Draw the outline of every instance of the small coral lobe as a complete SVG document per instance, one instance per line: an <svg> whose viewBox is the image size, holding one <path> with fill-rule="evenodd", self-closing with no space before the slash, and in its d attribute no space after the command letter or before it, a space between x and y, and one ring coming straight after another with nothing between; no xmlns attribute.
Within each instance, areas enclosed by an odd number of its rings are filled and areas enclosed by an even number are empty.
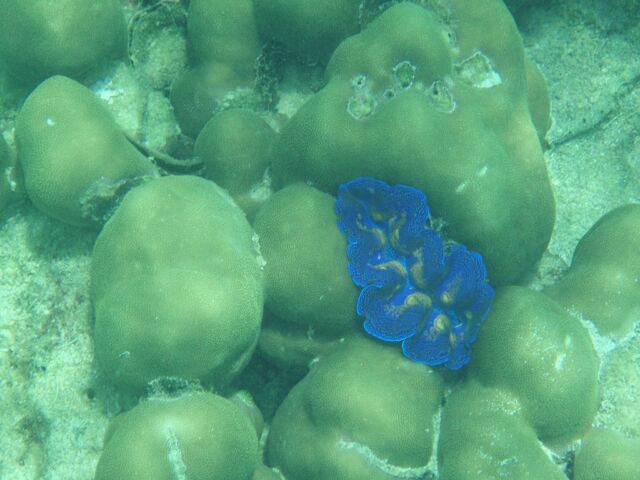
<svg viewBox="0 0 640 480"><path fill-rule="evenodd" d="M336 204L338 226L348 239L347 252L350 276L355 284L362 288L357 304L357 313L365 318L363 326L366 332L382 341L402 343L403 354L412 360L432 366L443 365L453 370L461 369L470 359L470 345L476 338L481 325L486 318L495 294L488 282L486 269L481 255L459 244L445 241L437 231L430 227L430 212L426 197L420 190L404 185L391 186L379 180L368 177L358 177L339 186Z"/></svg>

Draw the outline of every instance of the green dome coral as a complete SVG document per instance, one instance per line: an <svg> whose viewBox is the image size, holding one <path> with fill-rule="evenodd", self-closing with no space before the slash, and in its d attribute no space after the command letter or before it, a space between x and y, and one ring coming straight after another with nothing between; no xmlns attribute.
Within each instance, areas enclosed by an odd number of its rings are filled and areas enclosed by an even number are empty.
<svg viewBox="0 0 640 480"><path fill-rule="evenodd" d="M595 324L599 332L604 335L623 335L629 332L633 325L640 317L640 211L640 205L626 205L607 213L582 238L575 250L571 266L562 279L555 284L545 289L546 293L567 308L579 312Z"/></svg>
<svg viewBox="0 0 640 480"><path fill-rule="evenodd" d="M368 176L393 184L409 185L424 191L435 216L445 220L449 237L484 255L492 284L512 283L533 265L547 246L554 220L554 202L530 105L536 104L537 123L543 128L545 99L530 98L527 81L528 73L521 40L511 16L500 0L453 1L447 11L426 9L412 3L400 3L388 9L360 33L344 40L333 53L326 70L327 84L321 91L309 99L283 128L274 149L273 176L276 187L303 180L333 194L339 184L356 177Z"/></svg>
<svg viewBox="0 0 640 480"><path fill-rule="evenodd" d="M267 356L284 364L304 366L315 356L346 333L359 328L356 313L357 290L349 276L346 255L347 244L336 224L337 217L334 211L334 197L304 184L293 184L272 195L258 212L254 224L266 262L265 269L265 308L269 314L261 335L260 346Z"/></svg>
<svg viewBox="0 0 640 480"><path fill-rule="evenodd" d="M108 61L125 57L127 44L127 31L122 3L118 0L33 0L29 1L15 0L0 0L0 59L21 83L35 83L55 74L59 74L77 78Z"/></svg>
<svg viewBox="0 0 640 480"><path fill-rule="evenodd" d="M254 73L255 61L260 52L260 44L254 22L254 8L252 0L190 0L187 25L189 50L194 64L219 63L227 65L235 70L239 75L252 77Z"/></svg>
<svg viewBox="0 0 640 480"><path fill-rule="evenodd" d="M470 376L486 386L508 390L521 403L523 417L532 427L541 440L556 445L577 438L587 431L595 415L599 402L598 376L599 360L588 333L578 320L566 313L562 307L541 293L519 287L507 287L498 291L495 301L474 347L474 358L470 365Z"/></svg>
<svg viewBox="0 0 640 480"><path fill-rule="evenodd" d="M193 480L251 480L253 472L258 463L258 440L252 424L240 409L229 400L209 393L185 393L177 398L153 398L143 402L128 412L117 417L107 433L104 450L98 464L95 480L173 480L181 478Z"/></svg>
<svg viewBox="0 0 640 480"><path fill-rule="evenodd" d="M95 315L95 339L97 360L113 380L121 386L139 389L157 377L179 377L187 379L202 379L218 387L236 375L247 362L258 339L263 304L262 259L257 252L254 234L244 215L223 190L213 183L197 177L162 177L130 191L98 237L92 257L91 292Z"/></svg>
<svg viewBox="0 0 640 480"><path fill-rule="evenodd" d="M16 137L18 161L22 169L27 194L35 206L49 215L69 224L83 226L100 224L120 194L143 179L157 175L155 166L130 144L107 110L91 91L76 81L62 76L54 76L44 81L29 95L19 113L16 123Z"/></svg>
<svg viewBox="0 0 640 480"><path fill-rule="evenodd" d="M640 456L640 440L627 438L616 432L603 429L593 429L586 437L576 456L574 472L574 480L636 480L640 471L638 463Z"/></svg>
<svg viewBox="0 0 640 480"><path fill-rule="evenodd" d="M219 113L209 120L196 139L194 150L194 157L201 161L205 168L205 177L225 188L244 211L251 218L270 192L269 188L264 181L265 174L271 158L271 151L276 135L272 128L256 113L242 110L227 110Z"/></svg>
<svg viewBox="0 0 640 480"><path fill-rule="evenodd" d="M208 120L217 112L227 109L230 105L246 107L256 100L252 96L255 73L256 60L261 51L261 47L255 25L253 0L192 0L189 5L188 16L188 46L193 68L187 71L174 82L171 93L171 101L181 128L184 133L195 138Z"/></svg>
<svg viewBox="0 0 640 480"><path fill-rule="evenodd" d="M391 480L399 478L421 478L427 473L434 433L432 425L443 395L441 378L430 367L407 360L395 348L357 337L346 340L343 345L326 356L321 357L304 379L293 388L279 408L272 423L267 448L268 464L279 469L288 480Z"/></svg>
<svg viewBox="0 0 640 480"><path fill-rule="evenodd" d="M314 1L302 0L254 0L258 28L263 39L267 40L276 40L284 44L292 51L323 62L327 61L338 44L346 37L356 33L359 29L359 14L363 4L362 0L318 0Z"/></svg>
<svg viewBox="0 0 640 480"><path fill-rule="evenodd" d="M489 480L498 479L521 480L566 480L560 469L549 459L539 443L536 433L523 415L521 403L509 392L501 389L485 388L474 382L467 382L458 388L448 397L442 416L438 449L438 462L440 478L448 480L465 480L476 479Z"/></svg>

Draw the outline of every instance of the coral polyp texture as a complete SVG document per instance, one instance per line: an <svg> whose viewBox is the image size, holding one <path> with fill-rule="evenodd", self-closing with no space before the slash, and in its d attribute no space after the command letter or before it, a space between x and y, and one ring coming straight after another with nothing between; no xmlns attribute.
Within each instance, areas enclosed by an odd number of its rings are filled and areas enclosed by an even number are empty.
<svg viewBox="0 0 640 480"><path fill-rule="evenodd" d="M357 305L357 313L365 317L364 328L369 334L384 341L401 342L404 355L413 360L433 366L442 364L456 371L470 361L470 344L475 341L478 331L488 312L495 294L487 279L487 273L481 255L459 244L447 244L440 234L429 226L429 209L425 195L420 190L404 185L391 186L381 181L367 177L360 177L339 186L336 204L339 228L348 238L349 272L355 284L362 288Z"/></svg>

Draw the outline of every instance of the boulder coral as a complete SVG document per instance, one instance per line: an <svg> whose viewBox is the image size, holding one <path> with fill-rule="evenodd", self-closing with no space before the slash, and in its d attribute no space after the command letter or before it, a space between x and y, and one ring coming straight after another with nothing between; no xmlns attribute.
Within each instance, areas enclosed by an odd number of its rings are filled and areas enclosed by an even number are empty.
<svg viewBox="0 0 640 480"><path fill-rule="evenodd" d="M546 288L544 292L571 311L579 313L586 319L592 321L602 335L622 336L628 333L640 317L640 205L630 204L616 209L603 216L582 238L575 250L570 268L558 282Z"/></svg>
<svg viewBox="0 0 640 480"><path fill-rule="evenodd" d="M474 359L469 365L469 376L487 387L499 388L512 393L520 403L523 418L530 425L541 440L553 445L564 444L584 434L591 425L599 404L599 387L598 382L599 360L587 330L577 319L566 313L562 307L541 293L521 287L506 287L499 290L491 310L474 346Z"/></svg>
<svg viewBox="0 0 640 480"><path fill-rule="evenodd" d="M335 199L330 195L305 184L293 184L282 189L270 197L257 213L253 226L260 240L261 252L265 259L265 304L266 316L260 339L260 347L267 357L285 366L304 366L320 353L332 347L341 337L359 328L356 313L357 290L349 277L347 260L345 254L347 244L337 227L334 209Z"/></svg>
<svg viewBox="0 0 640 480"><path fill-rule="evenodd" d="M248 216L252 218L259 207L271 193L266 176L271 157L271 150L277 133L256 113L237 109L220 112L208 121L196 139L194 147L194 156L205 168L204 176L226 189Z"/></svg>
<svg viewBox="0 0 640 480"><path fill-rule="evenodd" d="M92 226L101 225L121 196L129 188L147 179L158 175L156 167L130 143L99 99L87 88L72 79L62 76L53 76L43 82L28 96L19 113L16 123L17 158L23 173L26 193L35 206L47 214L66 223L79 226Z"/></svg>
<svg viewBox="0 0 640 480"><path fill-rule="evenodd" d="M574 475L575 480L635 480L638 476L638 460L640 456L640 440L628 438L614 431L598 428L588 434L577 453L575 462Z"/></svg>
<svg viewBox="0 0 640 480"><path fill-rule="evenodd" d="M34 0L27 2L19 0L0 0L0 60L20 83L31 85L43 80L52 75L64 75L77 79L92 72L109 61L118 60L125 57L127 46L127 31L123 6L119 0Z"/></svg>
<svg viewBox="0 0 640 480"><path fill-rule="evenodd" d="M177 397L156 397L144 401L112 422L106 436L104 450L97 467L95 480L173 480L181 478L200 479L251 480L253 472L258 463L258 438L249 418L231 401L213 394L201 392L187 392Z"/></svg>
<svg viewBox="0 0 640 480"><path fill-rule="evenodd" d="M434 215L445 220L449 237L484 255L491 280L497 285L514 282L536 262L547 245L554 221L554 202L534 119L544 120L544 114L532 116L532 104L539 113L539 103L548 103L548 98L531 98L529 92L545 92L527 83L539 77L529 75L521 40L511 15L500 0L467 1L457 0L436 3L443 8L425 8L405 1L388 8L359 34L346 38L333 52L326 69L326 85L308 100L284 126L274 147L273 176L275 187L302 180L335 195L338 185L358 176L370 176L391 184L405 184L419 189L427 194Z"/></svg>
<svg viewBox="0 0 640 480"><path fill-rule="evenodd" d="M316 61L326 62L337 46L344 38L357 33L360 27L360 15L364 2L360 0L327 0L310 2L306 0L254 0L257 27L261 37L266 41L275 40L286 46L290 51Z"/></svg>
<svg viewBox="0 0 640 480"><path fill-rule="evenodd" d="M491 479L536 480L566 480L565 476L551 460L541 446L535 431L523 415L521 403L508 392L498 388L486 388L475 382L468 382L451 394L442 413L438 446L438 466L440 478L448 480L467 480L472 478Z"/></svg>
<svg viewBox="0 0 640 480"><path fill-rule="evenodd" d="M262 263L252 230L243 213L222 189L210 181L195 176L159 178L130 191L97 238L92 257L91 294L95 317L95 343L98 362L114 382L126 389L140 390L157 377L175 377L202 381L219 388L237 375L247 362L258 340L263 304Z"/></svg>
<svg viewBox="0 0 640 480"><path fill-rule="evenodd" d="M308 375L293 388L278 410L272 423L266 451L268 463L279 470L289 480L391 480L395 478L421 478L427 473L434 433L433 422L443 395L442 380L431 368L404 358L398 350L362 338L354 337L313 365Z"/></svg>
<svg viewBox="0 0 640 480"><path fill-rule="evenodd" d="M190 0L188 9L187 39L190 56L191 68L178 77L172 86L171 99L180 127L185 134L195 138L206 123L216 112L226 109L231 104L243 104L244 95L249 95L254 83L256 61L262 49L254 21L254 8L252 0Z"/></svg>

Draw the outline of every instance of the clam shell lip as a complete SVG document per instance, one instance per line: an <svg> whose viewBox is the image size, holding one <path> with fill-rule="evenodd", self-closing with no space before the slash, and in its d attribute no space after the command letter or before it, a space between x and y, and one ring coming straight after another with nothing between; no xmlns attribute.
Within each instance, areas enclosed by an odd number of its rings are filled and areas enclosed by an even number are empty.
<svg viewBox="0 0 640 480"><path fill-rule="evenodd" d="M489 311L495 292L488 282L486 269L481 255L459 244L445 241L439 233L430 226L430 212L424 192L404 184L391 186L382 181L368 177L358 177L339 186L335 209L338 217L338 228L347 236L348 246L349 273L354 283L362 288L357 303L357 313L364 317L364 330L378 339L389 342L402 342L402 353L412 360L432 366L441 365L453 370L463 367L470 359L470 347Z"/></svg>

